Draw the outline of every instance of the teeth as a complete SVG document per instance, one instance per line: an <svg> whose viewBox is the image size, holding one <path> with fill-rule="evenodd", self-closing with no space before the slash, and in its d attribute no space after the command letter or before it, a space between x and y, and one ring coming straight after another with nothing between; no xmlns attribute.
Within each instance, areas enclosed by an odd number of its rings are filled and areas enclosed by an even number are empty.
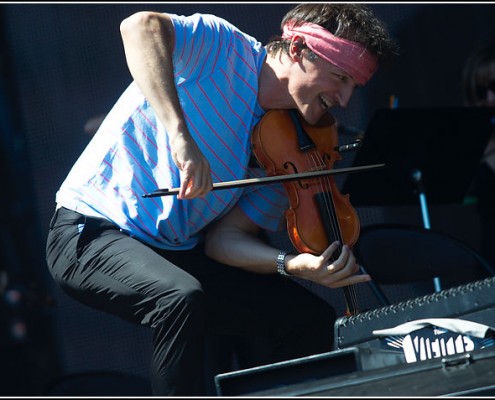
<svg viewBox="0 0 495 400"><path fill-rule="evenodd" d="M320 99L322 103L326 108L330 108L331 106L332 105L328 102L327 101L326 99L321 96L320 95Z"/></svg>

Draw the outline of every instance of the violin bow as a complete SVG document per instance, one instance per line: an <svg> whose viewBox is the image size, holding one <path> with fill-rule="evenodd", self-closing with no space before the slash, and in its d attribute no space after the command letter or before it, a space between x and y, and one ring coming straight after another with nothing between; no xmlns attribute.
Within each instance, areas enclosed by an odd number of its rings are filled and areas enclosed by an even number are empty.
<svg viewBox="0 0 495 400"><path fill-rule="evenodd" d="M259 178L253 178L231 181L213 183L212 190L228 189L263 184L267 184L312 178L323 176L372 170L384 167L386 164L374 164L370 165L336 169L324 170L290 174L271 176ZM165 188L161 189L158 189L152 192L143 194L142 197L147 198L178 194L180 188Z"/></svg>

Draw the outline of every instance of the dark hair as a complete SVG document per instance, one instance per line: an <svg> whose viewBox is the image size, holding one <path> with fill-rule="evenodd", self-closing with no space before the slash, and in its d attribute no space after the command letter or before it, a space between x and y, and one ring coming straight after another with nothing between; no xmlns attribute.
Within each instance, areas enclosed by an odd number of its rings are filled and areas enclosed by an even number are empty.
<svg viewBox="0 0 495 400"><path fill-rule="evenodd" d="M370 8L362 4L334 3L304 3L296 6L287 12L281 22L281 30L286 22L290 20L295 21L296 26L305 22L309 22L317 24L323 27L336 36L345 39L359 43L377 57L378 62L382 63L391 59L391 56L397 54L398 49L396 43L390 36L386 27L383 22L377 19ZM280 51L288 52L289 41L282 39L280 35L271 38L267 46L268 53L276 53Z"/></svg>
<svg viewBox="0 0 495 400"><path fill-rule="evenodd" d="M488 80L490 77L489 69L491 64L495 64L495 43L491 44L486 44L476 48L469 56L465 63L462 75L461 86L463 96L465 104L469 106L475 106L480 100L484 100L484 97L479 88L489 83Z"/></svg>

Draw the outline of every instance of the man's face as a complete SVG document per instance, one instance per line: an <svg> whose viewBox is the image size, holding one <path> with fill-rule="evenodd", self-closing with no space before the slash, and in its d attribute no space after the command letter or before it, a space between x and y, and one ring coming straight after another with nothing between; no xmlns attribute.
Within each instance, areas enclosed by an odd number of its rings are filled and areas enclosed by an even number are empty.
<svg viewBox="0 0 495 400"><path fill-rule="evenodd" d="M289 82L289 92L292 97L295 104L307 122L311 124L315 124L333 107L346 107L356 86L355 80L346 73L346 72L325 60L318 58L310 61L305 55L297 62L293 64Z"/></svg>

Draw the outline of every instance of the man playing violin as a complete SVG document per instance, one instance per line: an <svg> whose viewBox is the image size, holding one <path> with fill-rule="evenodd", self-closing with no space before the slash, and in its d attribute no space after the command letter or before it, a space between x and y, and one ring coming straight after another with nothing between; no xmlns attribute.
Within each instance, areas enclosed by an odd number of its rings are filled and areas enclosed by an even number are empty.
<svg viewBox="0 0 495 400"><path fill-rule="evenodd" d="M153 348L150 375L154 395L192 396L204 395L203 362L206 332L267 338L274 345L265 362L276 362L332 350L335 312L331 306L289 277L299 277L334 289L368 281L370 276L359 274L353 253L345 244L336 260L330 261L340 243L331 243L321 255L287 253L268 244L260 233L283 228L287 197L282 185L277 184L212 191L212 182L239 180L260 173L248 165L251 157L250 133L266 112L273 109L296 109L309 124L315 124L334 107L345 107L356 87L366 84L382 59L393 51L393 44L384 26L364 4L297 4L282 20L282 34L263 47L257 40L217 16L196 14L189 16L141 11L125 19L120 26L128 67L134 80L110 111L56 194L57 208L50 224L47 246L47 264L55 281L72 297L85 304L152 329ZM143 198L143 193L179 186L179 195Z"/></svg>

